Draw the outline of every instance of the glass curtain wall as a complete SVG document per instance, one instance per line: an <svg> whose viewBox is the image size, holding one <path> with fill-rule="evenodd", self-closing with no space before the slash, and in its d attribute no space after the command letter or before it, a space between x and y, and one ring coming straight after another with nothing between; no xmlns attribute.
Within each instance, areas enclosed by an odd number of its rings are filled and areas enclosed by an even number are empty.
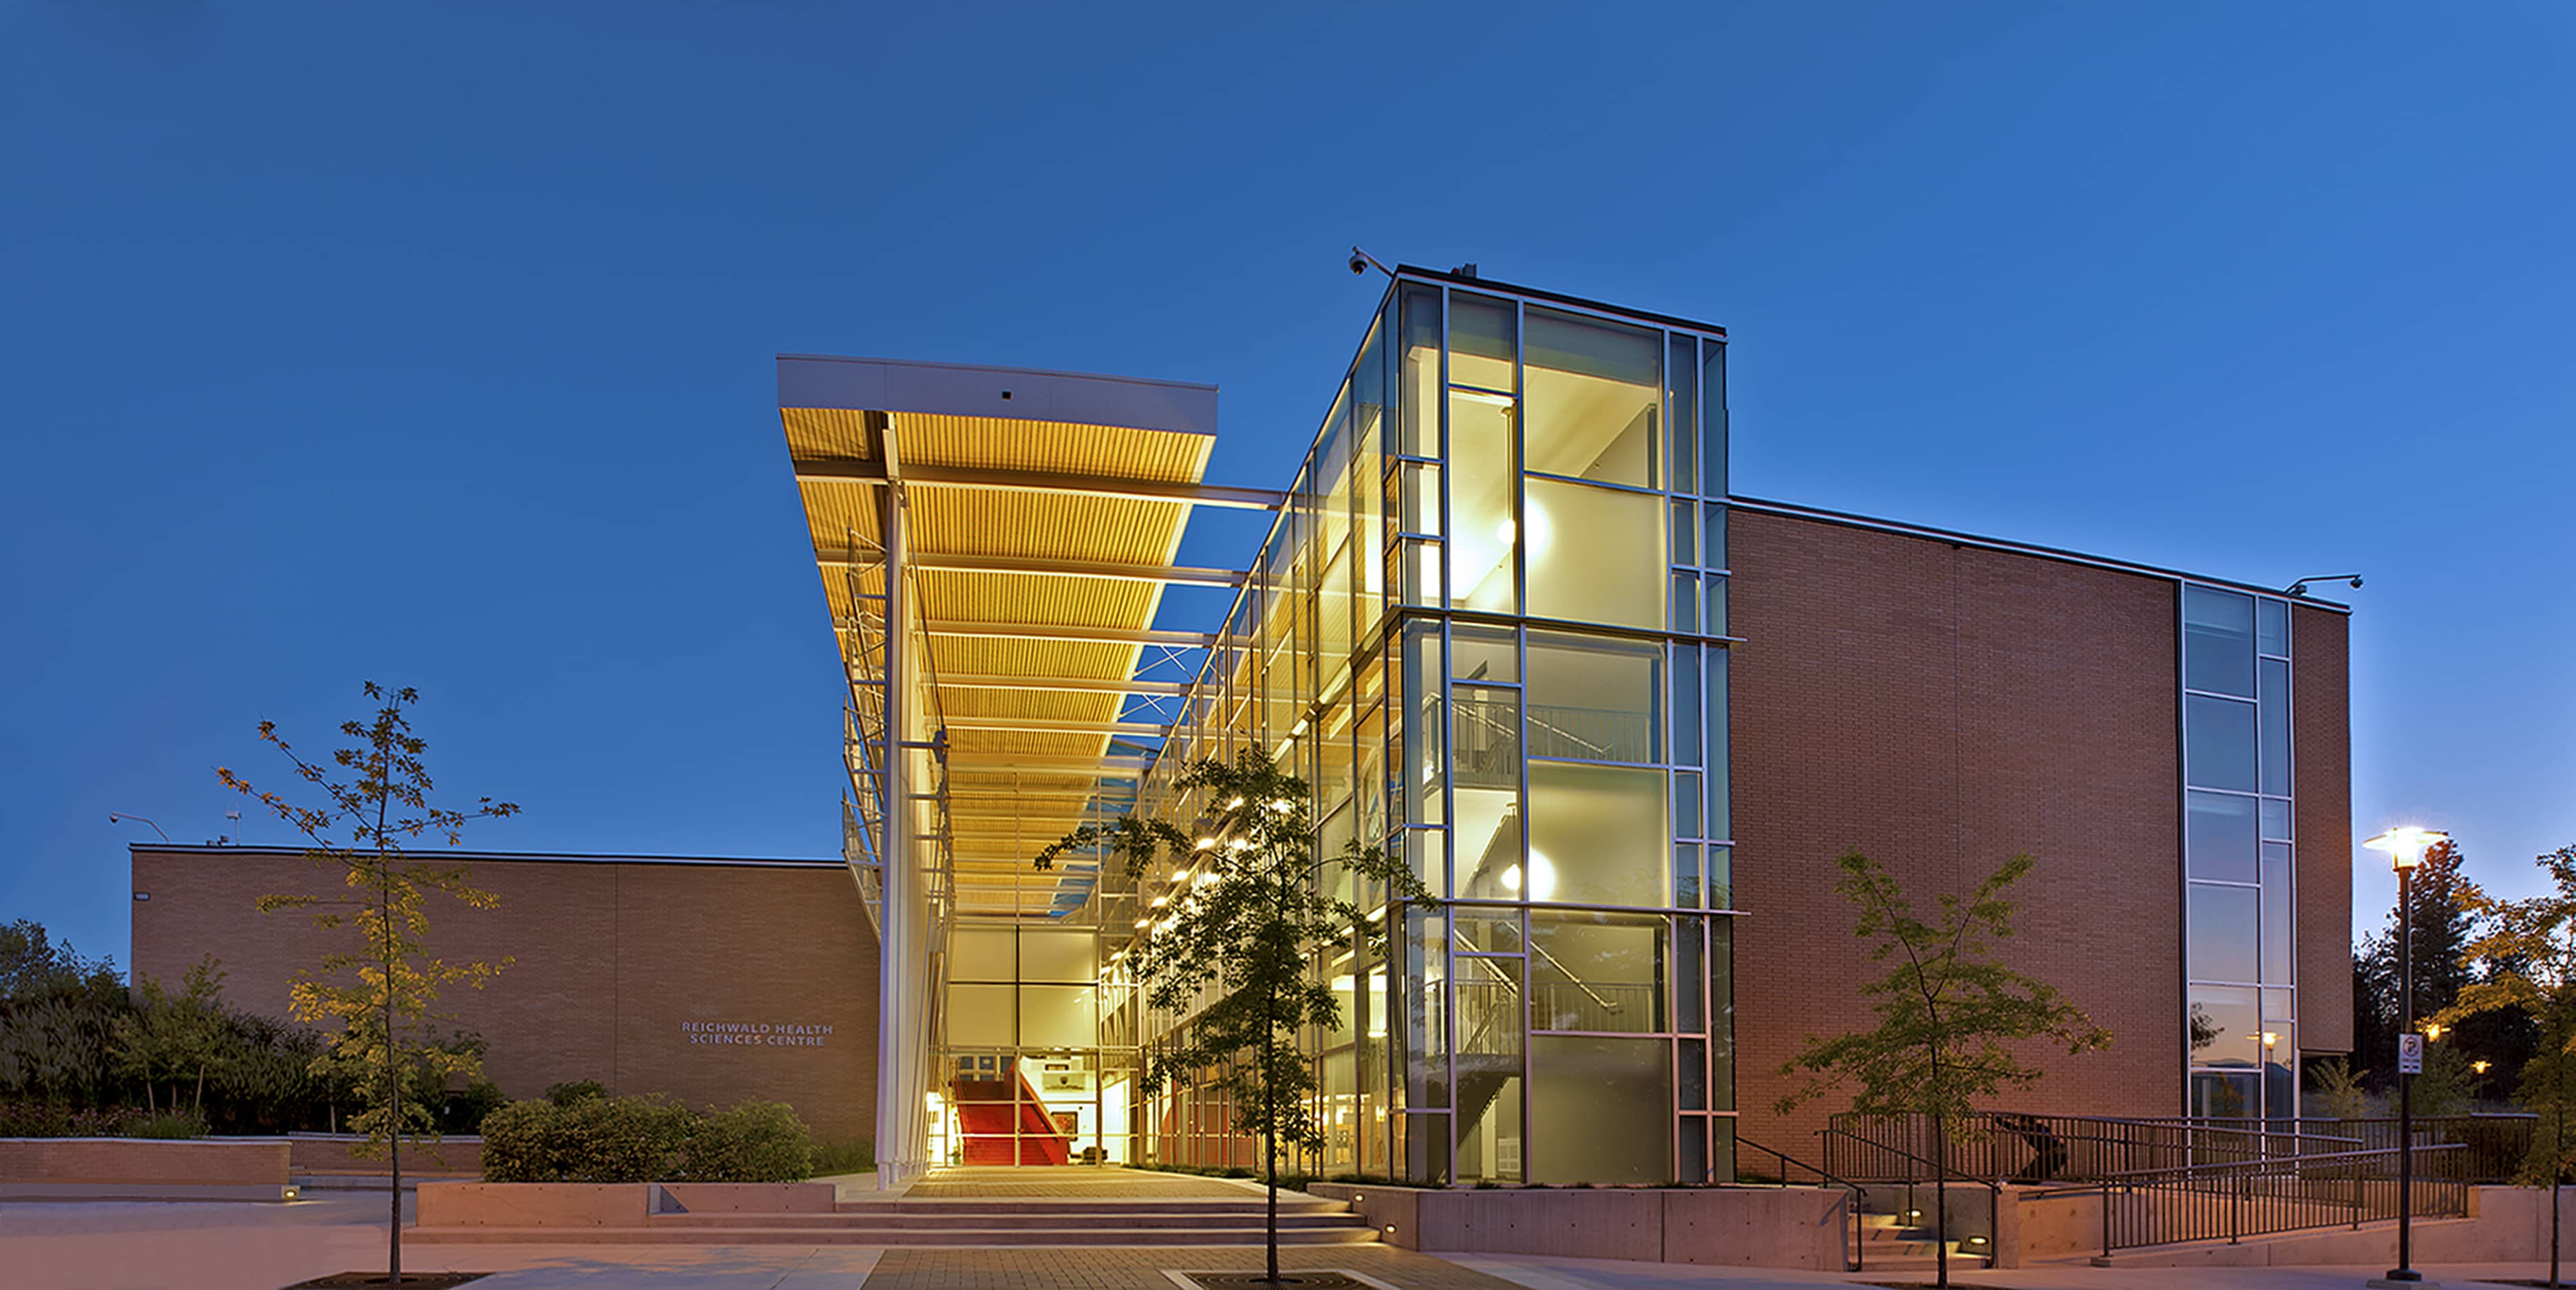
<svg viewBox="0 0 2576 1290"><path fill-rule="evenodd" d="M2295 1119L2298 1083L2296 1029L2289 605L2284 599L2186 583L2180 592L2183 633L2181 701L2184 764L2185 956L2188 985L2187 1046L2190 1112L2206 1116Z"/></svg>
<svg viewBox="0 0 2576 1290"><path fill-rule="evenodd" d="M1306 463L1142 798L1146 811L1189 819L1197 808L1168 787L1187 758L1259 749L1313 784L1324 879L1385 921L1386 954L1336 950L1312 969L1344 1005L1341 1025L1310 1036L1328 1145L1305 1169L1431 1181L1653 1183L1733 1177L1730 872L1726 721L1723 336L1410 276L1393 285L1351 365ZM1214 1165L1253 1163L1258 1144L1231 1135L1228 1111L1207 1088L1176 1088L1132 1106L1136 1158ZM1348 841L1403 856L1440 903L1411 908L1334 871ZM1145 1041L1188 1022L1187 1010L1138 1018ZM1184 875L1153 874L1136 896L1150 898Z"/></svg>

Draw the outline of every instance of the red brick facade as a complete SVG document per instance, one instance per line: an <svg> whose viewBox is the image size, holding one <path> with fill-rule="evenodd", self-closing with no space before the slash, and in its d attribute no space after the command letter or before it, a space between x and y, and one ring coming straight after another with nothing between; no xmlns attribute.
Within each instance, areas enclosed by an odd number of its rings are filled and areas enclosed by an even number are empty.
<svg viewBox="0 0 2576 1290"><path fill-rule="evenodd" d="M693 863L498 856L474 861L471 881L500 898L485 912L433 897L430 950L448 958L516 961L483 991L452 986L439 1006L490 1042L486 1073L511 1097L534 1097L555 1081L597 1080L619 1093L665 1093L695 1106L753 1098L784 1100L822 1137L837 1142L873 1136L876 1076L877 954L875 937L848 869L836 864ZM294 852L231 848L136 849L132 854L135 892L132 962L136 971L173 983L204 953L220 958L226 999L251 1010L284 1016L293 975L350 942L350 933L317 931L306 914L259 914L252 902L265 893L338 892L338 880Z"/></svg>
<svg viewBox="0 0 2576 1290"><path fill-rule="evenodd" d="M1825 1114L1849 1104L1835 1095L1783 1119L1772 1104L1801 1081L1780 1071L1809 1035L1833 1035L1871 1022L1859 986L1881 970L1855 949L1852 909L1833 891L1836 857L1855 848L1888 866L1925 910L1940 893L1964 890L2016 852L2038 859L2020 891L2014 954L2020 966L2057 985L2115 1036L2111 1050L2080 1056L2035 1052L2046 1079L1998 1100L2018 1110L2176 1115L2184 1110L2177 585L2169 578L1906 533L1738 508L1729 522L1733 651L1731 673L1737 943L1734 955L1740 1131L1765 1145L1806 1156ZM2321 610L2298 614L2299 820L2301 847L2301 970L2312 984L2342 960L2349 918L2343 816L2348 813L2341 617ZM2302 999L2304 1048L2333 1048L2346 1041L2349 983L2338 975Z"/></svg>

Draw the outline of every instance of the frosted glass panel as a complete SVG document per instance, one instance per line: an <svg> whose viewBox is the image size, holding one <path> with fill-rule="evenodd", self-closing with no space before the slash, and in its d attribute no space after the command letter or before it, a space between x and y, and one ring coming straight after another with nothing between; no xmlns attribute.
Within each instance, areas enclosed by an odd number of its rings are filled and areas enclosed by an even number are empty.
<svg viewBox="0 0 2576 1290"><path fill-rule="evenodd" d="M1014 1027L1014 987L1007 985L952 985L948 988L947 1041L954 1047L1011 1047L1017 1042Z"/></svg>
<svg viewBox="0 0 2576 1290"><path fill-rule="evenodd" d="M1013 931L1008 928L960 927L953 932L950 945L949 978L958 981L1008 982L1015 980L1017 971Z"/></svg>
<svg viewBox="0 0 2576 1290"><path fill-rule="evenodd" d="M1092 1047L1098 1043L1095 1010L1095 991L1088 987L1030 985L1020 988L1020 1044L1024 1047Z"/></svg>
<svg viewBox="0 0 2576 1290"><path fill-rule="evenodd" d="M1021 933L1021 979L1029 981L1094 983L1098 978L1097 940L1091 931L1053 931L1025 930Z"/></svg>
<svg viewBox="0 0 2576 1290"><path fill-rule="evenodd" d="M1665 774L1662 770L1541 762L1530 763L1530 841L1525 888L1530 901L1662 907L1668 896L1669 839L1666 825Z"/></svg>
<svg viewBox="0 0 2576 1290"><path fill-rule="evenodd" d="M1655 629L1663 628L1666 583L1664 505L1657 496L1530 477L1526 482L1528 614L1537 617ZM1468 521L1458 520L1463 542Z"/></svg>
<svg viewBox="0 0 2576 1290"><path fill-rule="evenodd" d="M1529 1046L1529 1179L1537 1183L1659 1184L1670 1181L1672 1132L1669 1044L1659 1039L1533 1036Z"/></svg>

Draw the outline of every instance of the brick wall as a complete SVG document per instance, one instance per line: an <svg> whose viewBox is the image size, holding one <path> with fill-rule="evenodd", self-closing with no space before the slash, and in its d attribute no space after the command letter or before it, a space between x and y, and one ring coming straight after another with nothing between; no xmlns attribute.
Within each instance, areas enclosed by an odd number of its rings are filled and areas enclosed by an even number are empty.
<svg viewBox="0 0 2576 1290"><path fill-rule="evenodd" d="M2353 857L2351 802L2348 664L2349 618L2337 612L2298 607L2292 615L2295 878L2298 940L2297 971L2300 1048L2310 1052L2348 1052L2353 1042L2350 942Z"/></svg>
<svg viewBox="0 0 2576 1290"><path fill-rule="evenodd" d="M475 861L471 881L500 897L496 908L483 912L433 897L431 952L454 959L516 960L482 991L451 986L439 1006L491 1042L486 1073L511 1097L535 1097L551 1082L595 1079L619 1093L667 1093L689 1104L723 1104L754 1097L787 1101L821 1135L835 1141L871 1136L874 1122L877 959L875 939L851 875L845 868L514 858ZM293 853L240 848L155 850L133 851L134 889L151 897L133 904L133 965L171 982L206 952L221 960L226 998L251 1010L283 1016L294 972L353 942L352 933L317 931L304 913L257 913L257 896L284 892L341 893L339 880ZM832 1027L809 1044L692 1042L687 1023Z"/></svg>
<svg viewBox="0 0 2576 1290"><path fill-rule="evenodd" d="M289 1180L289 1145L282 1138L235 1141L157 1141L83 1138L79 1139L0 1139L0 1180L161 1185L285 1185Z"/></svg>
<svg viewBox="0 0 2576 1290"><path fill-rule="evenodd" d="M1834 1095L1783 1121L1771 1104L1796 1082L1778 1072L1808 1035L1832 1035L1871 1024L1859 986L1879 973L1852 940L1853 911L1832 889L1836 857L1855 848L1887 865L1926 912L1939 893L1962 891L2014 853L2031 852L2039 863L2020 889L2012 958L2068 994L2116 1037L2105 1054L2033 1054L2048 1073L2042 1083L1998 1100L2015 1108L2068 1113L2180 1113L2183 1101L2176 588L2170 580L1826 522L1736 510L1730 519L1731 621L1747 642L1734 650L1731 683L1738 923L1735 956L1739 1099L1744 1134L1812 1160L1814 1127L1849 1101Z"/></svg>

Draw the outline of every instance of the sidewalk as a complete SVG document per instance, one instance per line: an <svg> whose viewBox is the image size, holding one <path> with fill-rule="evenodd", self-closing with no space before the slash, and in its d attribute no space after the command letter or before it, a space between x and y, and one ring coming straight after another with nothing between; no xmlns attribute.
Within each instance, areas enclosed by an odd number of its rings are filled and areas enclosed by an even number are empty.
<svg viewBox="0 0 2576 1290"><path fill-rule="evenodd" d="M1442 1258L1533 1290L1679 1290L1683 1287L1720 1287L1724 1290L1813 1290L1820 1286L1932 1282L1930 1270L1843 1274L1685 1266L1656 1263L1450 1253ZM1953 1285L1962 1289L1979 1286L2022 1290L2357 1290L2385 1269L2354 1266L2251 1268L2096 1268L2082 1262L2005 1270L1973 1270L1964 1262L1952 1268ZM2428 1280L2449 1288L2482 1286L2481 1278L2539 1279L2547 1274L2545 1264L2426 1265L2418 1268ZM2576 1260L2561 1271L2576 1274Z"/></svg>
<svg viewBox="0 0 2576 1290"><path fill-rule="evenodd" d="M490 1290L1169 1290L1162 1268L1257 1268L1261 1252L1252 1248L895 1249L842 1246L703 1247L686 1245L423 1245L406 1248L406 1270L487 1270L495 1273L475 1285ZM382 1196L361 1194L288 1204L65 1202L0 1206L0 1290L272 1290L312 1276L383 1265ZM1288 1267L1347 1267L1408 1290L1594 1290L1802 1290L1878 1282L1927 1283L1924 1271L1848 1275L1497 1255L1422 1255L1383 1245L1283 1250ZM2024 1290L2357 1290L2381 1269L2357 1267L2169 1269L2095 1268L2079 1262L2001 1271L1954 1268L1954 1284ZM2546 1264L2427 1265L2426 1277L2449 1287L2476 1286L2479 1278L2538 1278Z"/></svg>

